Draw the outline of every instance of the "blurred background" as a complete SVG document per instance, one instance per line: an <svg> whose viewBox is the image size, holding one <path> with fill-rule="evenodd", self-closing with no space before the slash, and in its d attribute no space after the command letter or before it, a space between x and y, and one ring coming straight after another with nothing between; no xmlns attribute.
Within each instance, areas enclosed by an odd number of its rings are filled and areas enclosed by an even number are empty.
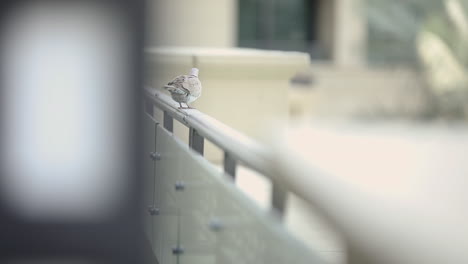
<svg viewBox="0 0 468 264"><path fill-rule="evenodd" d="M283 1L229 0L215 1L202 0L188 6L184 1L149 1L148 12L148 46L232 48L240 47L262 50L299 51L310 55L311 63L293 80L292 87L288 91L290 117L313 116L349 116L362 118L445 119L465 119L466 82L465 78L466 56L465 48L467 35L466 0L446 1L439 0L421 1L335 0L331 1L319 0L307 1L303 0ZM174 20L175 12L179 17Z"/></svg>

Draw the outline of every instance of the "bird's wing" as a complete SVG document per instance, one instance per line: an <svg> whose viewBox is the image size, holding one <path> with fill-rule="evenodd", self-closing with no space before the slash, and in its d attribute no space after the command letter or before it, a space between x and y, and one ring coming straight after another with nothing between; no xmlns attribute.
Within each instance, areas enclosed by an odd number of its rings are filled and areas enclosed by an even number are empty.
<svg viewBox="0 0 468 264"><path fill-rule="evenodd" d="M185 81L187 76L183 75L181 75L176 77L166 85L170 86L181 87L182 87L182 83Z"/></svg>
<svg viewBox="0 0 468 264"><path fill-rule="evenodd" d="M171 86L167 86L166 84L165 89L168 91L173 94L177 94L184 95L188 94L187 90L186 90L182 88L178 88Z"/></svg>
<svg viewBox="0 0 468 264"><path fill-rule="evenodd" d="M167 90L172 93L181 94L188 94L190 91L188 89L184 88L184 83L185 83L187 78L186 77L185 75L180 75L175 78L166 85L163 87Z"/></svg>

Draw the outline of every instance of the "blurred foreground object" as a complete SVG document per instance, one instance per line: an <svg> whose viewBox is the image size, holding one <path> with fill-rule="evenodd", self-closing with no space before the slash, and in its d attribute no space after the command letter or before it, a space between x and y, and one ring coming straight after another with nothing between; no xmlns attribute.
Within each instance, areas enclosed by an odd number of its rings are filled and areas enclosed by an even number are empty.
<svg viewBox="0 0 468 264"><path fill-rule="evenodd" d="M276 158L277 169L281 171L283 182L297 193L302 194L302 198L319 209L335 227L343 233L350 251L349 263L356 264L376 263L401 264L426 263L468 263L468 214L466 208L468 197L466 193L468 169L466 162L466 155L468 147L468 127L464 126L442 127L404 124L372 126L368 124L316 124L312 127L308 126L293 127L286 135L284 143L279 146Z"/></svg>
<svg viewBox="0 0 468 264"><path fill-rule="evenodd" d="M86 262L141 263L142 244L137 235L139 219L135 213L139 198L138 160L134 158L138 150L139 123L137 114L141 83L142 21L142 1L113 1L5 1L1 3L0 83L0 146L0 258L0 262L15 263L20 260L45 262L82 260Z"/></svg>
<svg viewBox="0 0 468 264"><path fill-rule="evenodd" d="M183 108L181 103L185 103L187 106L187 108L192 108L187 104L194 101L201 96L202 88L200 80L198 78L198 74L199 70L196 68L192 68L189 75L182 75L178 76L171 81L163 87L168 91L169 91L173 100L179 103L180 108Z"/></svg>

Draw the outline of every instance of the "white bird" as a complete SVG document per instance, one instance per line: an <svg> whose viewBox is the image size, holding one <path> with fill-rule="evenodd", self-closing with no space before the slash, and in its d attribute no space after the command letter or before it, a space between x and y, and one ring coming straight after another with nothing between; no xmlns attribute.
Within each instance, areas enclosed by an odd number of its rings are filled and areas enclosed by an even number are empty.
<svg viewBox="0 0 468 264"><path fill-rule="evenodd" d="M166 85L165 84L164 88L169 91L173 100L179 103L180 107L178 108L182 109L182 103L185 103L190 110L191 107L187 104L194 101L201 96L201 92L202 88L200 80L198 78L198 74L199 70L196 68L192 68L189 75L181 75L176 77Z"/></svg>

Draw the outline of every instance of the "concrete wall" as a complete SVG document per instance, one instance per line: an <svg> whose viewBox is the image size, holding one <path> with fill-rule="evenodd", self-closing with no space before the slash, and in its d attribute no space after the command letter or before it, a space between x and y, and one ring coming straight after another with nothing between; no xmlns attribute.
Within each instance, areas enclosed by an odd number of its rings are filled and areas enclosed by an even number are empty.
<svg viewBox="0 0 468 264"><path fill-rule="evenodd" d="M302 86L292 87L289 94L291 117L309 120L313 118L345 118L349 119L358 118L374 119L383 118L401 118L420 117L427 113L428 99L422 76L413 70L403 68L382 70L358 68L337 67L331 64L321 64L313 63L308 73L314 81L308 86Z"/></svg>
<svg viewBox="0 0 468 264"><path fill-rule="evenodd" d="M148 16L148 27L147 25L148 44L152 46L194 46L217 47L231 47L236 45L237 41L237 0L198 0L194 1L180 0L148 0L147 4Z"/></svg>

